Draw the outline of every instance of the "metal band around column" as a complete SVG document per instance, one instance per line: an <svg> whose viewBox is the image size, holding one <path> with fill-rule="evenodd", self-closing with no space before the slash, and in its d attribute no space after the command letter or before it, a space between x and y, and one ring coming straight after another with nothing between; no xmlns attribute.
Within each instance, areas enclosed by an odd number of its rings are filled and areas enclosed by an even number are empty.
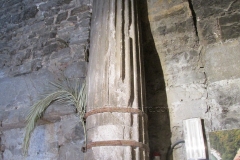
<svg viewBox="0 0 240 160"><path fill-rule="evenodd" d="M134 148L138 147L143 149L147 152L149 152L149 147L147 145L140 142L139 142L132 140L112 140L108 141L100 141L92 142L87 144L87 149L91 149L93 147L108 146L127 146L136 147Z"/></svg>
<svg viewBox="0 0 240 160"><path fill-rule="evenodd" d="M138 109L133 108L119 107L101 107L103 108L98 108L90 111L85 114L85 118L87 119L87 117L88 117L95 114L109 112L127 113L137 114L143 116L141 115L145 115L146 114L142 111Z"/></svg>

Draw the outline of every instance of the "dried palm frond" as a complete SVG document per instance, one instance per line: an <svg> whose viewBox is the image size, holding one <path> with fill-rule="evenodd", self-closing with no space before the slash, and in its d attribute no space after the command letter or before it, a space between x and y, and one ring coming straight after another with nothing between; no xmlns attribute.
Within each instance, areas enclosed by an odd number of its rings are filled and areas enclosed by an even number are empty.
<svg viewBox="0 0 240 160"><path fill-rule="evenodd" d="M86 142L86 131L84 119L84 115L86 110L86 86L84 82L81 86L79 81L80 80L78 80L74 82L69 80L70 79L65 79L65 81L57 82L53 83L52 81L50 84L53 88L54 86L54 90L44 96L44 98L40 100L32 106L30 111L26 119L25 136L23 146L23 151L25 156L28 152L28 149L31 135L36 125L37 121L41 118L45 111L50 105L50 104L54 102L58 102L68 106L72 105L76 107L81 122L84 130L85 140L85 144Z"/></svg>

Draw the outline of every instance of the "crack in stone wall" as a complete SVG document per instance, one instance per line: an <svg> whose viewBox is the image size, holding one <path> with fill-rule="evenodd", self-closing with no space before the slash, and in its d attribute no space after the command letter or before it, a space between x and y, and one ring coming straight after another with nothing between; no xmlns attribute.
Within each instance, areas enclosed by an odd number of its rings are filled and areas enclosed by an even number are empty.
<svg viewBox="0 0 240 160"><path fill-rule="evenodd" d="M197 19L196 14L193 7L192 0L188 0L190 10L191 10L193 20L196 34L197 38L198 36L198 32L197 23Z"/></svg>

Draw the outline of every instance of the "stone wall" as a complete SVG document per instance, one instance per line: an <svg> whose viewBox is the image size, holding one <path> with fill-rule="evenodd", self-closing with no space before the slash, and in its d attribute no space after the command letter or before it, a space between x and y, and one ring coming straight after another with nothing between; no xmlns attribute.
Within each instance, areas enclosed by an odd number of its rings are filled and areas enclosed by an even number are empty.
<svg viewBox="0 0 240 160"><path fill-rule="evenodd" d="M198 117L204 119L206 134L210 131L227 129L240 128L240 119L238 115L240 99L239 95L240 89L240 71L238 67L240 63L240 28L239 24L240 14L240 2L236 0L204 0L200 1L194 0L141 0L140 9L143 9L142 15L143 43L146 78L150 144L151 151L161 152L164 160L171 138L172 144L183 137L182 120L189 118ZM89 34L91 11L91 0L1 0L0 5L0 145L0 160L8 160L23 159L21 151L24 132L24 120L31 105L35 102L43 92L49 81L56 79L63 76L70 78L85 78L88 58ZM32 135L30 150L26 159L83 159L83 155L80 149L84 142L82 129L75 114L75 110L68 106L52 105L46 112L45 116ZM180 145L174 149L174 159L186 160L184 145ZM170 117L170 132L169 127L168 112Z"/></svg>
<svg viewBox="0 0 240 160"><path fill-rule="evenodd" d="M168 149L171 144L171 134L170 127L169 112L167 102L167 98L164 79L163 72L160 60L156 48L151 30L150 25L148 18L148 14L147 1L145 0L141 0L139 9L141 14L141 18L142 24L141 22L142 34L142 40L144 56L145 79L146 85L147 112L148 116L148 131L149 139L150 155L150 159L153 159L153 155L157 153L161 153L161 160L166 160L166 157Z"/></svg>
<svg viewBox="0 0 240 160"><path fill-rule="evenodd" d="M0 154L0 160L10 160L23 159L22 152L22 146L24 134L24 122L31 105L37 101L49 82L60 77L77 78L84 79L86 74L89 40L89 35L91 11L91 2L88 0L41 0L2 0L0 3L0 126L1 151ZM72 159L83 159L83 154L80 150L84 142L83 135L83 130L75 113L74 108L67 106L61 106L55 104L48 108L44 117L40 124L36 128L32 135L31 141L29 149L29 153L26 159L44 160L51 159L67 160Z"/></svg>
<svg viewBox="0 0 240 160"><path fill-rule="evenodd" d="M175 1L169 0L148 0L148 6L149 20L156 48L160 58L163 70L166 87L168 105L170 114L171 129L172 135L172 143L183 138L182 121L185 119L197 117L204 118L206 135L208 136L209 131L240 128L238 112L240 111L239 106L240 100L238 94L240 92L239 83L239 65L240 31L239 26L240 12L239 1L230 0L225 0L221 1L217 0L210 1L206 0L199 1L195 0L179 0ZM174 159L185 160L185 150L184 145L179 145L174 151Z"/></svg>

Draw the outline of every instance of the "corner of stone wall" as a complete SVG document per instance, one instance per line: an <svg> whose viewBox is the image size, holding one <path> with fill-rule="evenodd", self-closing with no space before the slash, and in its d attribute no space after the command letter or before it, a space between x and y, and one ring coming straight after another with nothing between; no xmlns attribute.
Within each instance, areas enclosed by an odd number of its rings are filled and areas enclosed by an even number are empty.
<svg viewBox="0 0 240 160"><path fill-rule="evenodd" d="M182 120L197 117L204 119L206 134L211 131L217 130L239 128L239 119L234 111L238 111L239 101L238 95L239 89L239 61L239 39L240 33L239 26L239 2L232 0L219 3L216 1L185 1L179 0L174 2L165 0L161 1L152 1L148 1L149 18L152 32L157 51L159 55L164 74L164 78L166 86L167 98L170 115L172 138L172 143L180 139L183 139ZM185 159L185 150L184 145L174 150L174 159Z"/></svg>

